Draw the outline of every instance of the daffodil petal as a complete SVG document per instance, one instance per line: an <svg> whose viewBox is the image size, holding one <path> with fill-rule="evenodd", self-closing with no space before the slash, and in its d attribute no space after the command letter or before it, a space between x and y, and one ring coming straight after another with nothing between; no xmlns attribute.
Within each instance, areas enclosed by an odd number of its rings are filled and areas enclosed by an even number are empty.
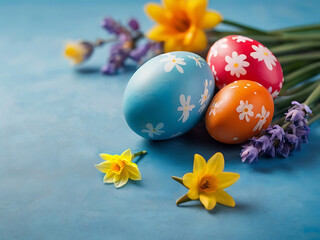
<svg viewBox="0 0 320 240"><path fill-rule="evenodd" d="M118 181L114 182L115 187L118 188L122 187L123 186L128 182L129 176L128 172L126 171L122 171L122 174L121 172L120 177Z"/></svg>
<svg viewBox="0 0 320 240"><path fill-rule="evenodd" d="M95 167L100 171L104 173L108 173L106 172L110 169L111 165L111 162L105 161L99 164L96 164Z"/></svg>
<svg viewBox="0 0 320 240"><path fill-rule="evenodd" d="M69 59L75 64L77 64L81 63L84 59L85 55L87 52L86 48L80 43L78 42L68 42L65 47L64 56Z"/></svg>
<svg viewBox="0 0 320 240"><path fill-rule="evenodd" d="M170 37L172 38L167 39L164 44L164 52L179 51L184 50L181 40L173 37Z"/></svg>
<svg viewBox="0 0 320 240"><path fill-rule="evenodd" d="M221 14L219 12L211 10L212 11L207 11L203 16L200 24L200 28L205 29L213 28L221 22L223 18Z"/></svg>
<svg viewBox="0 0 320 240"><path fill-rule="evenodd" d="M114 181L114 173L113 173L109 171L109 172L106 173L103 180L104 183L113 183Z"/></svg>
<svg viewBox="0 0 320 240"><path fill-rule="evenodd" d="M131 162L132 158L132 154L130 149L129 149L125 151L121 154L121 156L119 157L123 158L128 161Z"/></svg>
<svg viewBox="0 0 320 240"><path fill-rule="evenodd" d="M191 26L185 35L183 40L183 44L185 45L189 45L190 43L193 39L195 35L197 29L196 28L194 24L193 26Z"/></svg>
<svg viewBox="0 0 320 240"><path fill-rule="evenodd" d="M223 172L217 176L218 180L218 188L220 189L224 189L230 186L236 182L240 177L241 176L237 173L227 172Z"/></svg>
<svg viewBox="0 0 320 240"><path fill-rule="evenodd" d="M205 49L207 45L207 39L206 35L203 30L197 29L196 29L194 33L191 36L190 34L191 39L188 41L188 45L186 47L188 52L189 51L200 51ZM190 35L187 34L185 37L184 41L186 42L186 38Z"/></svg>
<svg viewBox="0 0 320 240"><path fill-rule="evenodd" d="M127 167L125 167L129 174L129 178L133 180L141 180L141 175L137 165L134 163L130 164L125 166Z"/></svg>
<svg viewBox="0 0 320 240"><path fill-rule="evenodd" d="M207 165L207 171L212 174L214 175L218 175L219 174L223 171L224 167L224 158L222 154L223 153L218 152L215 154L208 160Z"/></svg>
<svg viewBox="0 0 320 240"><path fill-rule="evenodd" d="M159 24L170 25L170 23L171 13L165 9L159 4L153 3L147 3L144 8L145 12L148 16Z"/></svg>
<svg viewBox="0 0 320 240"><path fill-rule="evenodd" d="M193 188L197 188L198 182L198 175L194 173L186 173L183 177L183 183L186 187L190 189Z"/></svg>
<svg viewBox="0 0 320 240"><path fill-rule="evenodd" d="M187 195L190 199L195 200L199 198L199 192L197 188L192 188L194 189L189 189L188 193L187 194Z"/></svg>
<svg viewBox="0 0 320 240"><path fill-rule="evenodd" d="M217 202L214 194L201 193L199 198L201 202L207 210L211 210L216 206L216 202Z"/></svg>
<svg viewBox="0 0 320 240"><path fill-rule="evenodd" d="M156 25L147 33L147 37L152 40L157 41L163 41L168 40L168 38L176 37L175 36L179 33L175 30L169 27L161 25Z"/></svg>
<svg viewBox="0 0 320 240"><path fill-rule="evenodd" d="M180 9L184 6L184 0L162 0L162 4L164 7L164 8L169 10L173 12Z"/></svg>
<svg viewBox="0 0 320 240"><path fill-rule="evenodd" d="M186 6L186 11L192 23L193 23L198 26L201 22L202 17L206 11L207 6L208 2L207 0L188 0Z"/></svg>
<svg viewBox="0 0 320 240"><path fill-rule="evenodd" d="M221 189L218 189L215 193L216 201L224 205L228 206L233 207L235 206L235 202L234 200L228 193Z"/></svg>
<svg viewBox="0 0 320 240"><path fill-rule="evenodd" d="M109 154L101 153L100 156L103 160L108 161L113 161L111 160L115 157L114 156Z"/></svg>
<svg viewBox="0 0 320 240"><path fill-rule="evenodd" d="M118 182L122 176L122 175L118 173L114 173L113 178L113 182Z"/></svg>
<svg viewBox="0 0 320 240"><path fill-rule="evenodd" d="M198 173L202 172L205 168L206 166L206 162L204 158L200 155L199 154L195 154L194 157L193 171L194 173L198 172Z"/></svg>

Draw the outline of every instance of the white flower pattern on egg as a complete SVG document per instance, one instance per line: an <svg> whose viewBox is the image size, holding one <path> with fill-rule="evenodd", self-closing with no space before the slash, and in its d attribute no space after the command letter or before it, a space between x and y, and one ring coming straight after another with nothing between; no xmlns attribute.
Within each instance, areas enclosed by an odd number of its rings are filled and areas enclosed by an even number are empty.
<svg viewBox="0 0 320 240"><path fill-rule="evenodd" d="M216 115L216 111L217 107L219 107L221 104L221 102L215 102L215 100L212 104L212 106L209 113L209 117L210 115L214 115L215 116Z"/></svg>
<svg viewBox="0 0 320 240"><path fill-rule="evenodd" d="M214 75L215 80L218 82L219 80L217 76L217 73L215 69L214 65L211 65L211 68Z"/></svg>
<svg viewBox="0 0 320 240"><path fill-rule="evenodd" d="M253 129L253 131L259 130L260 131L265 123L266 123L267 118L269 117L270 113L268 110L267 112L264 106L262 106L262 108L261 113L258 113L255 118L260 118L258 122Z"/></svg>
<svg viewBox="0 0 320 240"><path fill-rule="evenodd" d="M188 54L188 57L194 60L196 64L197 67L198 65L201 69L204 64L203 60L199 57L200 58L193 57L195 56L189 56Z"/></svg>
<svg viewBox="0 0 320 240"><path fill-rule="evenodd" d="M146 129L141 130L141 132L146 133L148 133L148 135L151 139L152 137L153 139L154 135L158 135L158 136L163 134L164 133L166 132L164 130L160 130L164 127L164 124L162 123L157 124L157 126L156 127L152 127L154 126L150 123L148 123L145 125Z"/></svg>
<svg viewBox="0 0 320 240"><path fill-rule="evenodd" d="M277 59L276 58L269 49L261 45L258 46L252 45L253 50L255 50L255 52L250 53L250 56L259 61L264 61L265 64L270 71L273 70L273 66L276 66L276 63Z"/></svg>
<svg viewBox="0 0 320 240"><path fill-rule="evenodd" d="M167 57L163 59L160 60L160 62L167 62L164 67L165 72L171 72L171 71L175 66L180 73L184 73L184 71L182 67L179 65L186 65L183 58L176 57L176 56L169 53L166 54Z"/></svg>
<svg viewBox="0 0 320 240"><path fill-rule="evenodd" d="M237 112L241 114L239 114L239 118L240 120L244 120L245 119L248 123L250 120L249 116L250 117L252 117L254 114L252 110L253 109L253 105L248 103L248 101L244 102L243 100L240 100L240 104L236 109Z"/></svg>
<svg viewBox="0 0 320 240"><path fill-rule="evenodd" d="M276 89L273 93L271 85L268 89L268 91L274 99L277 95L278 97L279 91L277 90Z"/></svg>
<svg viewBox="0 0 320 240"><path fill-rule="evenodd" d="M249 41L252 42L254 41L250 38L242 36L236 36L231 38L234 40L236 40L237 43Z"/></svg>
<svg viewBox="0 0 320 240"><path fill-rule="evenodd" d="M208 87L208 83L207 78L204 83L204 92L205 93L201 94L201 99L199 101L201 106L198 111L198 112L202 112L205 109L207 101L210 96L209 91L207 87Z"/></svg>
<svg viewBox="0 0 320 240"><path fill-rule="evenodd" d="M242 54L238 55L239 54L235 51L233 51L231 57L226 55L225 60L227 63L227 65L225 67L225 71L230 71L231 76L237 75L235 76L239 78L242 75L246 75L247 71L244 68L249 66L249 62L245 61L246 57L247 59L246 55Z"/></svg>
<svg viewBox="0 0 320 240"><path fill-rule="evenodd" d="M190 105L191 97L192 96L188 96L186 100L185 96L182 93L179 98L181 106L179 106L177 110L180 111L182 111L182 115L178 120L179 122L182 118L182 123L184 123L188 120L189 116L189 112L193 110L194 107L195 109L195 105Z"/></svg>
<svg viewBox="0 0 320 240"><path fill-rule="evenodd" d="M216 57L218 54L218 49L221 48L228 48L228 45L225 43L229 40L224 38L222 39L221 39L215 42L213 46L211 48L209 54L209 58L207 59L211 59L212 56Z"/></svg>
<svg viewBox="0 0 320 240"><path fill-rule="evenodd" d="M279 93L279 92L280 91L276 90L270 95L274 98L277 97Z"/></svg>

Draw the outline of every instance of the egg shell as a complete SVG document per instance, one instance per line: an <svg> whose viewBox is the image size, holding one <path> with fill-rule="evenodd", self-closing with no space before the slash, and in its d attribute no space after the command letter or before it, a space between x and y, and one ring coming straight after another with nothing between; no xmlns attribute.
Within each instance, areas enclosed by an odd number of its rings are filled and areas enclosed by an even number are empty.
<svg viewBox="0 0 320 240"><path fill-rule="evenodd" d="M240 80L232 83L221 89L214 97L207 111L205 118L206 127L210 135L216 140L224 143L233 144L241 143L258 134L270 124L273 117L274 109L273 99L268 90L258 83L247 80Z"/></svg>
<svg viewBox="0 0 320 240"><path fill-rule="evenodd" d="M244 79L255 81L263 85L271 94L274 99L279 93L282 87L284 79L282 69L280 63L270 50L260 43L259 42L247 37L236 35L232 35L223 38L214 43L208 52L207 61L214 74L217 87L220 89L225 86L237 80Z"/></svg>
<svg viewBox="0 0 320 240"><path fill-rule="evenodd" d="M130 128L139 135L147 139L160 140L172 138L183 134L195 126L204 116L213 96L214 86L214 78L212 72L205 60L196 54L189 52L178 51L160 55L151 59L139 68L134 74L129 81L124 94L123 105L124 116Z"/></svg>

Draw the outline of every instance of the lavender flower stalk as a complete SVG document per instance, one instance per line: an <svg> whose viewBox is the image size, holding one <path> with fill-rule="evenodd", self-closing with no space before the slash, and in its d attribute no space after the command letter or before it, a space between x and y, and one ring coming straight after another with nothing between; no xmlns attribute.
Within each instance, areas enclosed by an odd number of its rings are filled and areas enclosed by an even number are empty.
<svg viewBox="0 0 320 240"><path fill-rule="evenodd" d="M250 139L248 144L243 146L243 149L240 155L243 163L246 161L250 163L257 161L259 157L273 157L277 156L286 158L291 153L297 150L301 150L302 143L307 143L309 135L310 129L307 123L307 118L312 112L310 108L305 104L301 104L296 101L292 101L292 106L285 115L285 123L282 127L278 125L270 126L264 131L264 135L259 137L255 137Z"/></svg>
<svg viewBox="0 0 320 240"><path fill-rule="evenodd" d="M110 49L109 57L106 64L101 68L101 72L105 74L114 74L125 65L126 60L130 59L140 65L151 58L162 53L163 51L162 45L158 42L145 41L143 44L138 45L138 43L144 36L140 29L140 25L136 19L130 19L125 27L121 24L109 16L102 21L101 25L108 33L113 35L113 37L108 39L98 39L94 42L84 41L71 41L66 44L64 51L64 56L69 59L72 63L77 65L84 62L90 58L96 48L105 45L103 44L114 42Z"/></svg>
<svg viewBox="0 0 320 240"><path fill-rule="evenodd" d="M120 68L124 66L126 60L130 59L140 64L145 61L148 56L153 53L156 55L160 54L162 52L157 51L160 44L153 42L147 42L139 46L138 47L138 42L143 36L142 32L141 34L139 23L135 19L131 19L128 23L128 27L123 26L111 18L105 18L102 23L102 27L107 30L110 34L114 34L117 38L118 42L114 44L111 48L109 58L105 66L102 67L101 71L105 74L113 74L117 72Z"/></svg>

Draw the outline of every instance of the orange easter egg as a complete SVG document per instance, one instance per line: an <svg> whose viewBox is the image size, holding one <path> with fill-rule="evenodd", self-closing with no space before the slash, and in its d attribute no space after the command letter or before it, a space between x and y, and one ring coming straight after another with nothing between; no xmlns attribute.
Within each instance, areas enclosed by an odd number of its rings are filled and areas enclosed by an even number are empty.
<svg viewBox="0 0 320 240"><path fill-rule="evenodd" d="M238 80L222 88L214 97L207 111L205 118L206 127L210 135L215 139L220 142L231 144L241 143L258 134L270 124L273 117L274 107L273 98L266 88L257 82L246 80Z"/></svg>

